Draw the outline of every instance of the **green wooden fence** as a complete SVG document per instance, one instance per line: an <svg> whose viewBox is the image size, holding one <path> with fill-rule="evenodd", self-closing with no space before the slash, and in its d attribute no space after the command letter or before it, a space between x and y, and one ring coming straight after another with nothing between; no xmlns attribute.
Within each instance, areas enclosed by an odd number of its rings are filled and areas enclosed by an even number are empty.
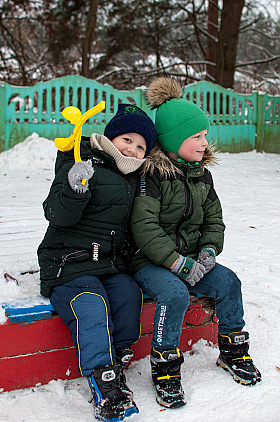
<svg viewBox="0 0 280 422"><path fill-rule="evenodd" d="M17 87L4 83L0 87L0 151L6 150L18 143L34 132L43 137L50 139L70 136L73 126L62 117L61 113L64 108L70 105L78 107L83 113L104 99L106 103L106 109L88 120L83 128L83 134L89 136L92 132L103 133L105 125L115 113L120 102L136 104L150 114L154 119L154 112L150 111L144 100L144 91L140 89L133 91L121 91L80 76L72 75L35 85L31 87ZM253 150L280 153L280 124L279 107L280 97L273 97L263 93L239 94L209 82L200 82L185 87L184 98L196 103L207 113L211 126L208 136L209 141L215 141L223 152L243 152Z"/></svg>

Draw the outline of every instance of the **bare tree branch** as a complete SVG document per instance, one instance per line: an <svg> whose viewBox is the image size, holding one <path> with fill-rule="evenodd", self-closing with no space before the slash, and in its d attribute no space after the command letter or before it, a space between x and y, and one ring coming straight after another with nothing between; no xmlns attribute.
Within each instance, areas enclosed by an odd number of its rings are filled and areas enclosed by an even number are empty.
<svg viewBox="0 0 280 422"><path fill-rule="evenodd" d="M268 63L276 60L280 59L280 55L272 57L266 59L262 59L256 60L250 62L242 63L236 63L235 68L245 67L246 66L260 64Z"/></svg>

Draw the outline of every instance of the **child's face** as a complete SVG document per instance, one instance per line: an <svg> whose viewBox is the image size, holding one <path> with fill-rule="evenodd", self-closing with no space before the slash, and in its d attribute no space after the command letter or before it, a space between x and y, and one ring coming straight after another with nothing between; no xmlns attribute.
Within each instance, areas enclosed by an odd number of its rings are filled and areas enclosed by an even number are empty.
<svg viewBox="0 0 280 422"><path fill-rule="evenodd" d="M183 160L191 162L201 161L203 157L203 155L208 144L207 139L206 141L207 130L203 130L203 131L191 136L184 141L178 151L178 154Z"/></svg>
<svg viewBox="0 0 280 422"><path fill-rule="evenodd" d="M115 137L112 141L112 142L117 149L122 153L122 155L129 157L134 157L138 159L143 159L145 155L146 149L146 142L143 136L139 134L135 133L126 133Z"/></svg>

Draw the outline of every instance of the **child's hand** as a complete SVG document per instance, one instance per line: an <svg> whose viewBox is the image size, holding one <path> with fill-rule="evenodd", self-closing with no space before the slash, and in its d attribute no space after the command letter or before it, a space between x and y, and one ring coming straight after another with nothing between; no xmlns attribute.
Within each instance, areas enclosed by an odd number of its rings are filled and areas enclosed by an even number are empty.
<svg viewBox="0 0 280 422"><path fill-rule="evenodd" d="M184 281L188 282L191 286L193 286L206 274L206 270L204 266L200 263L189 257L185 257L181 255L179 255L179 257L174 267L171 271Z"/></svg>
<svg viewBox="0 0 280 422"><path fill-rule="evenodd" d="M203 265L207 273L214 268L216 263L215 256L215 250L212 248L205 248L203 249L202 249L198 257L198 262Z"/></svg>
<svg viewBox="0 0 280 422"><path fill-rule="evenodd" d="M94 168L93 170L91 159L87 161L77 161L68 172L68 181L71 188L77 193L85 193L88 189L88 181L92 176L94 172ZM86 183L82 184L82 179L86 179Z"/></svg>

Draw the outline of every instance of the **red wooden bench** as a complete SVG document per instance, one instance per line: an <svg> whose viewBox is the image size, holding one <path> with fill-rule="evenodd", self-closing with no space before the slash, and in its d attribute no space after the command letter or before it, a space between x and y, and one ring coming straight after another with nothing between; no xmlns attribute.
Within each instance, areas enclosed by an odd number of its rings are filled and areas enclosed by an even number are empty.
<svg viewBox="0 0 280 422"><path fill-rule="evenodd" d="M51 380L64 379L73 379L80 376L77 369L77 361L74 347L69 330L54 310L50 304L44 304L24 306L24 299L22 305L17 300L16 305L10 304L2 305L8 318L8 322L0 326L0 392L29 387L47 383ZM211 299L203 297L192 297L190 305L186 311L182 327L182 333L180 347L183 352L191 350L193 344L201 338L213 343L217 343L217 320L215 313L214 303ZM152 328L155 305L151 300L145 298L141 318L141 336L139 340L133 347L135 352L133 360L139 360L150 353L151 347Z"/></svg>

